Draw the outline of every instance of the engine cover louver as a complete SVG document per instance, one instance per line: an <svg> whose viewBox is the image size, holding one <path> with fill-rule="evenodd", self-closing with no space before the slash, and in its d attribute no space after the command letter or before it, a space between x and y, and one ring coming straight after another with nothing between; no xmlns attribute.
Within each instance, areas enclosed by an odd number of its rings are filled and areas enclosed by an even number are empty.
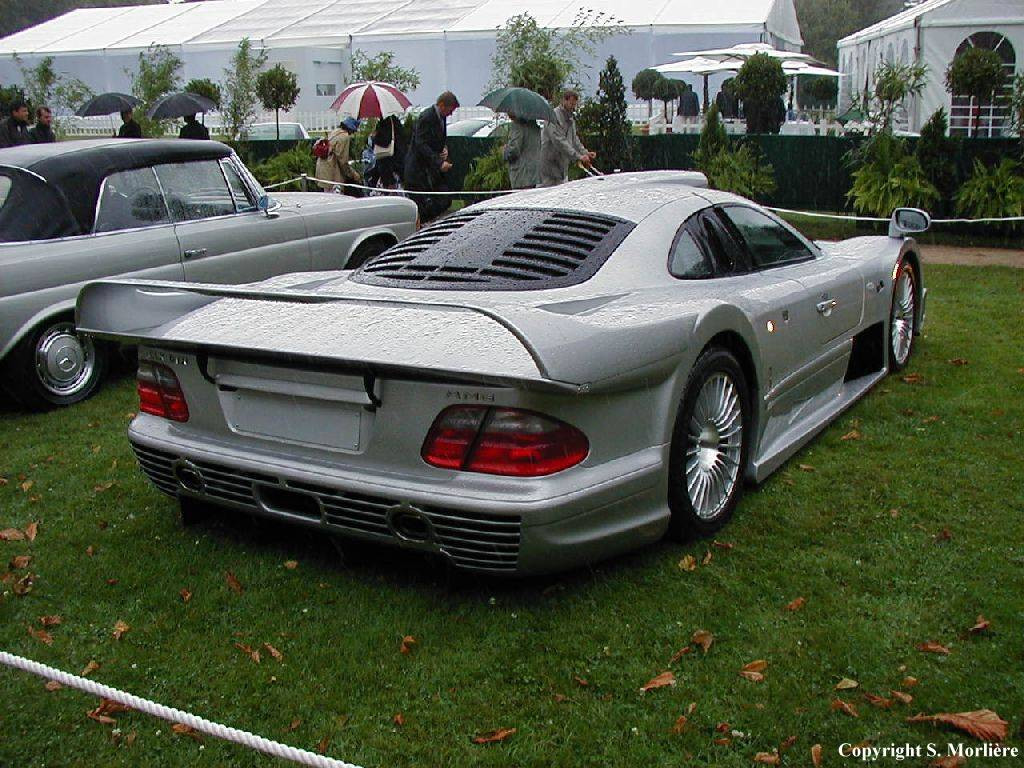
<svg viewBox="0 0 1024 768"><path fill-rule="evenodd" d="M615 217L568 211L519 209L490 209L456 214L425 228L413 236L389 249L357 271L352 278L356 282L378 286L452 290L535 290L564 287L581 283L593 276L633 228L633 223Z"/></svg>

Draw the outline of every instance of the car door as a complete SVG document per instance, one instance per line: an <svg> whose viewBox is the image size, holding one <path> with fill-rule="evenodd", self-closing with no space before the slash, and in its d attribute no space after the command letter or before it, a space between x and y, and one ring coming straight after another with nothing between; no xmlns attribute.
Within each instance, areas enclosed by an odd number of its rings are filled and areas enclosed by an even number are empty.
<svg viewBox="0 0 1024 768"><path fill-rule="evenodd" d="M281 209L268 214L258 210L255 191L245 183L231 161L211 159L155 166L155 171L165 195L180 249L185 279L191 282L241 283L258 281L282 273L310 270L311 262L305 227L298 211Z"/></svg>

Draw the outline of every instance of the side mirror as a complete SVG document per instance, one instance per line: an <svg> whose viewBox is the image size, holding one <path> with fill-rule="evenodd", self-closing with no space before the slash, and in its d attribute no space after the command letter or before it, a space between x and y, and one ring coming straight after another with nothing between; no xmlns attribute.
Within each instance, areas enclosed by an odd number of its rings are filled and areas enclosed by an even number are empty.
<svg viewBox="0 0 1024 768"><path fill-rule="evenodd" d="M258 210L263 212L268 218L276 218L276 211L281 207L281 203L264 194L257 201L256 206Z"/></svg>
<svg viewBox="0 0 1024 768"><path fill-rule="evenodd" d="M888 233L889 237L902 238L912 234L926 231L930 228L931 220L929 214L923 210L912 208L897 208L893 213L890 221Z"/></svg>

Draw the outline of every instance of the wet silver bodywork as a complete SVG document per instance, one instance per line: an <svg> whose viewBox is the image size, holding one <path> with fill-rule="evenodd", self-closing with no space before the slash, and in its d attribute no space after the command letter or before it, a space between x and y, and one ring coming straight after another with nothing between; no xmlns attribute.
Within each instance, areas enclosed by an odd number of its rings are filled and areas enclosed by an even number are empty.
<svg viewBox="0 0 1024 768"><path fill-rule="evenodd" d="M865 375L848 379L854 337L875 325L887 333L894 266L907 259L920 268L912 239L869 237L818 247L813 261L711 280L678 280L667 269L669 247L682 222L711 204L747 202L726 193L697 188L681 173L646 173L596 179L506 197L479 206L556 208L615 214L637 225L594 277L570 288L529 291L460 291L384 288L352 282L349 273L288 275L245 287L193 286L125 281L87 285L79 304L79 326L96 336L139 343L142 358L160 361L176 370L194 415L183 425L140 414L128 435L147 474L166 493L191 496L336 532L439 553L464 568L511 575L561 570L626 551L662 537L668 523L668 457L673 426L688 375L701 351L713 344L739 342L749 353L754 405L748 480L760 482L886 374L887 360ZM427 465L419 456L424 437L440 410L459 402L525 408L554 416L584 431L591 451L582 464L546 477L524 479L445 470ZM416 515L430 532L425 541L407 541L398 522L405 513ZM182 466L203 476L202 487L182 487ZM312 501L299 509L291 504L292 492ZM826 314L817 309L824 295L835 302Z"/></svg>

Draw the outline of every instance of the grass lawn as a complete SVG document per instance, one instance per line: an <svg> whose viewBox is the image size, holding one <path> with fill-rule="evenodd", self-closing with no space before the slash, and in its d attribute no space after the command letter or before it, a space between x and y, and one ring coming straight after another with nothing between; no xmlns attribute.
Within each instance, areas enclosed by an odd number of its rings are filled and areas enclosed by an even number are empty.
<svg viewBox="0 0 1024 768"><path fill-rule="evenodd" d="M718 537L732 549L667 543L569 575L525 582L447 581L442 571L400 553L343 567L328 542L311 533L233 518L180 529L173 502L146 484L134 464L123 433L135 404L133 385L126 377L78 408L41 415L0 412L0 529L40 522L35 541L0 542L0 573L14 556L29 555L34 582L28 595L13 595L11 578L0 586L0 647L76 673L95 660L92 678L236 727L366 766L751 766L754 756L796 736L781 764L808 767L811 744L823 744L825 766L844 764L835 751L840 743L979 743L933 725L905 723L907 715L990 708L1010 722L1010 744L1022 747L1024 635L1024 352L1021 343L1024 271L998 268L931 267L928 323L909 371L924 377L915 384L891 377L741 504L737 517ZM173 735L169 724L137 713L117 714L119 734L85 716L99 702L72 690L47 691L39 678L0 668L0 766L161 766L284 765L215 740ZM669 662L699 628L714 634L713 646ZM50 646L28 633L43 615L60 615ZM913 703L877 709L863 693L891 698L892 688L911 694ZM500 744L475 745L471 738L500 727L518 731ZM768 662L762 683L739 677L740 667L759 658ZM678 684L640 694L643 683L670 669ZM687 554L702 562L708 551L712 560L687 573L676 565ZM949 647L949 655L920 652L914 646L929 640ZM857 718L830 708L837 696L855 705ZM992 622L987 632L967 634L979 613ZM681 734L671 730L693 701L697 705ZM834 691L842 677L860 682L854 690ZM262 650L258 665L236 643ZM230 590L224 573L234 573L244 591ZM119 640L111 635L118 620L131 627ZM399 651L406 635L417 639L408 655ZM800 611L784 607L799 596L807 601ZM262 644L284 654L277 662Z"/></svg>

